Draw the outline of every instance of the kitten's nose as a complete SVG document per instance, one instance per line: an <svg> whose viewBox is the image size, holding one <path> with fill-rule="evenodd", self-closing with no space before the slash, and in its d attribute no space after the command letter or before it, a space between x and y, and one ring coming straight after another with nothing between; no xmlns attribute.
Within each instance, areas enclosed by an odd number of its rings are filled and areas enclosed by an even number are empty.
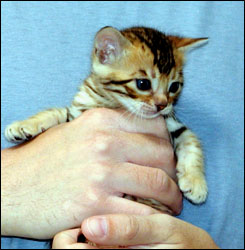
<svg viewBox="0 0 245 250"><path fill-rule="evenodd" d="M157 111L158 112L164 109L167 105L163 104L158 104L160 105L156 105Z"/></svg>

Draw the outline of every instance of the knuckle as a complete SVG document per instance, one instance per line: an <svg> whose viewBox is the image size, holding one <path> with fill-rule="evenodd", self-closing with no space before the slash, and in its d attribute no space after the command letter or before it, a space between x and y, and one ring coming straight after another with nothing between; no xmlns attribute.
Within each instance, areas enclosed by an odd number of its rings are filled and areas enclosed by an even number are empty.
<svg viewBox="0 0 245 250"><path fill-rule="evenodd" d="M98 162L93 165L93 171L91 175L91 180L92 178L93 182L98 184L101 183L107 183L108 180L112 173L112 168L110 163L108 162Z"/></svg>
<svg viewBox="0 0 245 250"><path fill-rule="evenodd" d="M96 174L90 179L92 183L91 183L90 187L86 188L86 192L82 196L78 197L72 205L73 205L72 209L73 213L77 215L76 217L79 222L79 218L83 217L84 210L79 209L79 206L77 202L78 199L84 203L82 204L86 204L86 207L91 208L98 212L98 211L101 207L105 207L108 201L108 198L110 201L110 197L109 192L107 186L106 175L98 173L99 174Z"/></svg>
<svg viewBox="0 0 245 250"><path fill-rule="evenodd" d="M109 152L112 148L114 144L115 139L113 135L106 131L96 131L93 136L92 141L93 147L96 153L105 154Z"/></svg>
<svg viewBox="0 0 245 250"><path fill-rule="evenodd" d="M86 195L84 197L85 202L86 200L86 205L89 207L97 207L101 205L100 203L101 201L101 195L99 191L96 191L98 190L94 188L94 190L91 189L87 190ZM78 214L82 216L82 211L81 214Z"/></svg>
<svg viewBox="0 0 245 250"><path fill-rule="evenodd" d="M135 216L132 215L130 216L131 215L127 216L127 223L124 224L126 225L124 233L124 237L127 242L132 240L136 238L139 232L139 224Z"/></svg>
<svg viewBox="0 0 245 250"><path fill-rule="evenodd" d="M151 185L152 189L156 194L160 194L164 192L168 191L169 185L169 179L167 175L163 170L159 169L154 169L153 173L151 175Z"/></svg>
<svg viewBox="0 0 245 250"><path fill-rule="evenodd" d="M164 216L164 220L166 227L166 232L165 230L166 236L164 237L169 238L173 237L172 236L177 234L179 232L178 228L179 228L178 220L174 219L176 218L170 215L164 214L161 216Z"/></svg>

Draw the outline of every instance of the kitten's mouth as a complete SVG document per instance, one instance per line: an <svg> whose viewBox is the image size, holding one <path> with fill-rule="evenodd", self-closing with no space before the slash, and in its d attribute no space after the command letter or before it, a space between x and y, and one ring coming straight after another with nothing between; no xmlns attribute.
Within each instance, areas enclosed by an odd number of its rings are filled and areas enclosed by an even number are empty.
<svg viewBox="0 0 245 250"><path fill-rule="evenodd" d="M140 114L141 117L151 119L156 117L160 115L160 112L146 110L142 110Z"/></svg>
<svg viewBox="0 0 245 250"><path fill-rule="evenodd" d="M160 111L155 111L147 108L145 109L141 109L140 115L141 117L151 119L159 116L160 115L168 115L171 111L171 107L167 106L167 107Z"/></svg>

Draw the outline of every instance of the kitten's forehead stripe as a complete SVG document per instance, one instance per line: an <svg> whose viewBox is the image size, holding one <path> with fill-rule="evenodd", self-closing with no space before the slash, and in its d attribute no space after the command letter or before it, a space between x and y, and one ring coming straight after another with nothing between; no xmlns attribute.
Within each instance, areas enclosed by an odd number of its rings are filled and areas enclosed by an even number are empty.
<svg viewBox="0 0 245 250"><path fill-rule="evenodd" d="M147 76L147 75L146 71L141 69L141 70L138 71L145 76Z"/></svg>
<svg viewBox="0 0 245 250"><path fill-rule="evenodd" d="M156 76L156 74L154 70L152 70L151 73L152 78L154 79Z"/></svg>
<svg viewBox="0 0 245 250"><path fill-rule="evenodd" d="M168 75L173 67L175 66L175 61L174 59L172 47L170 42L166 36L162 33L156 30L149 28L139 27L136 27L128 29L122 31L123 34L127 34L127 37L131 40L133 36L130 34L133 34L143 43L149 47L149 48L152 52L154 56L154 65L157 65L158 68L160 73L164 73Z"/></svg>

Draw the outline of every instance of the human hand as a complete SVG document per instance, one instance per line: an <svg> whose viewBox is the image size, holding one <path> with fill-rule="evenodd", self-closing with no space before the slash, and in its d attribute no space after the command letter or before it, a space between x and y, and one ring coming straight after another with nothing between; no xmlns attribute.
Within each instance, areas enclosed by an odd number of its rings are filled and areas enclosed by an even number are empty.
<svg viewBox="0 0 245 250"><path fill-rule="evenodd" d="M63 230L80 226L83 220L90 216L102 214L121 213L145 215L158 212L151 207L121 198L124 194L128 194L148 198L152 198L161 202L175 213L180 213L182 202L182 196L174 180L175 176L175 165L173 149L170 143L167 130L162 117L152 120L143 120L136 117L129 118L122 115L123 111L104 109L94 109L86 112L72 122L60 125L50 129L29 142L2 151L2 220L1 225L2 235L15 236L42 239L52 238L55 234Z"/></svg>
<svg viewBox="0 0 245 250"><path fill-rule="evenodd" d="M105 246L118 246L113 249L119 248L130 249L219 249L208 233L200 228L171 216L164 214L155 214L146 216L124 215L119 214L115 215L96 216L86 219L82 224L81 228L68 230L60 233L56 235L53 241L52 249L98 249L102 248L109 249ZM97 247L82 243L77 243L77 238L82 232L87 239L97 244Z"/></svg>

